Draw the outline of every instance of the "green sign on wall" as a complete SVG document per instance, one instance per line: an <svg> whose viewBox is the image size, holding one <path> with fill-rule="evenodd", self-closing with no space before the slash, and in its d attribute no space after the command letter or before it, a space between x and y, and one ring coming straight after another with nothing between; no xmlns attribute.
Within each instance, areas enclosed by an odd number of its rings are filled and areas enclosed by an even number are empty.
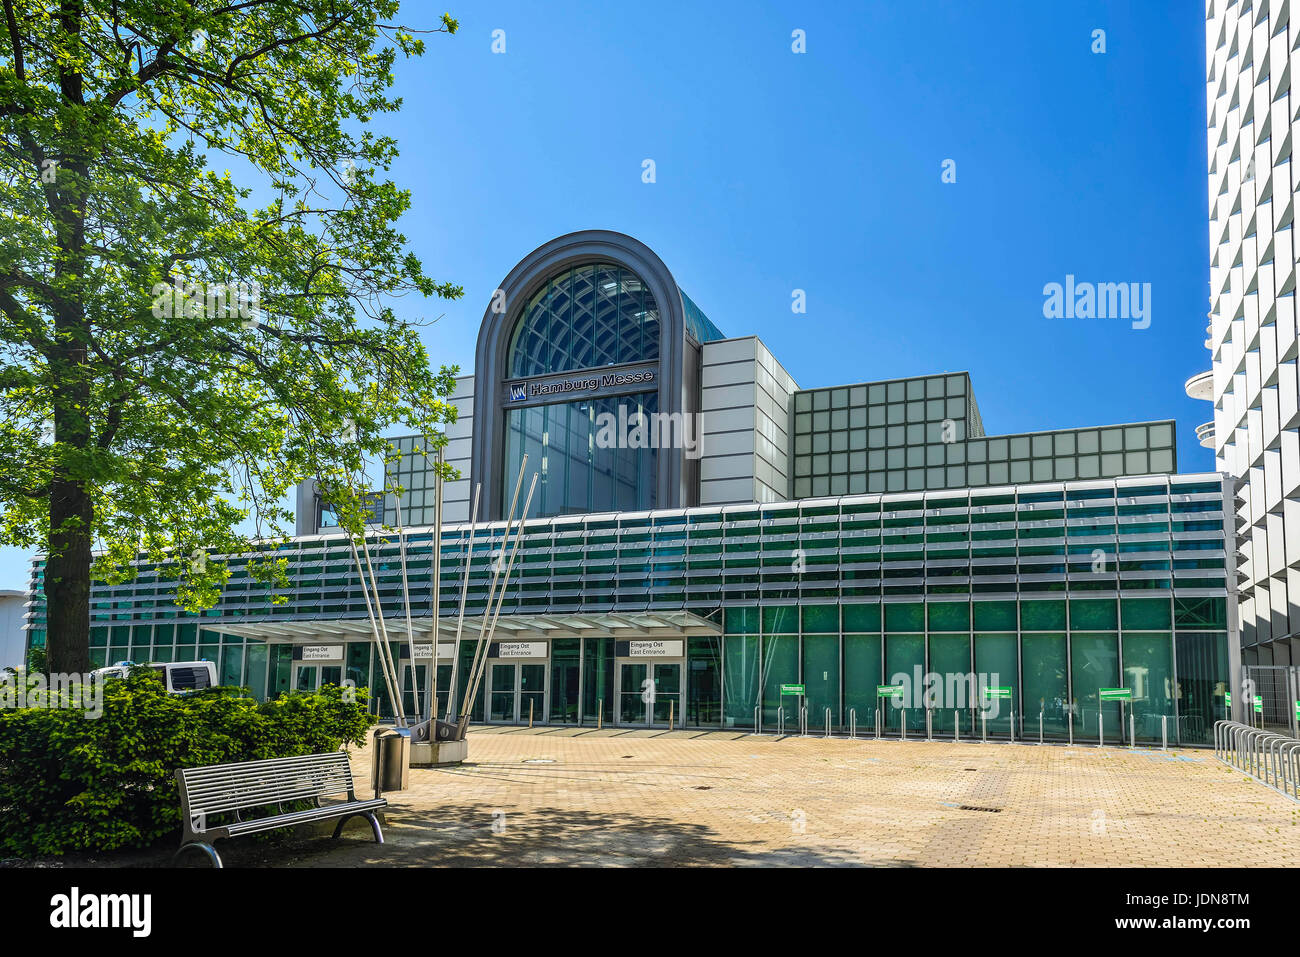
<svg viewBox="0 0 1300 957"><path fill-rule="evenodd" d="M902 697L904 694L904 689L902 685L878 685L877 690L878 697Z"/></svg>
<svg viewBox="0 0 1300 957"><path fill-rule="evenodd" d="M986 698L1011 699L1013 689L1009 687L985 687L982 692Z"/></svg>
<svg viewBox="0 0 1300 957"><path fill-rule="evenodd" d="M781 684L780 689L781 695L794 695L801 696L805 694L805 685L801 684Z"/></svg>
<svg viewBox="0 0 1300 957"><path fill-rule="evenodd" d="M1099 698L1103 701L1132 701L1132 693L1131 689L1125 688L1099 688Z"/></svg>
<svg viewBox="0 0 1300 957"><path fill-rule="evenodd" d="M1232 697L1230 692L1225 692L1225 706L1231 707L1232 701ZM1300 707L1300 702L1298 702L1298 707Z"/></svg>
<svg viewBox="0 0 1300 957"><path fill-rule="evenodd" d="M1254 707L1254 712L1258 714L1262 714L1262 709L1263 701L1262 696L1256 695L1253 703Z"/></svg>

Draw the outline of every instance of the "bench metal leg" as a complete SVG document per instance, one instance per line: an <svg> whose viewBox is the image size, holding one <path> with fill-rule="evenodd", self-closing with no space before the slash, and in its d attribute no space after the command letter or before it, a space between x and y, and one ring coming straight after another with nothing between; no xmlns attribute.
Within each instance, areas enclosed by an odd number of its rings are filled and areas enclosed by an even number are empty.
<svg viewBox="0 0 1300 957"><path fill-rule="evenodd" d="M214 847L209 844L201 842L191 842L181 846L179 850L174 854L172 859L173 863L179 858L182 853L189 849L194 848L203 850L209 858L215 868L223 868L223 864Z"/></svg>
<svg viewBox="0 0 1300 957"><path fill-rule="evenodd" d="M370 822L376 843L383 845L384 841L380 825L377 818L373 812L367 812L360 815L349 815L340 819L333 834L333 838L337 839L340 835L345 824L349 820L354 817L361 816L365 817Z"/></svg>

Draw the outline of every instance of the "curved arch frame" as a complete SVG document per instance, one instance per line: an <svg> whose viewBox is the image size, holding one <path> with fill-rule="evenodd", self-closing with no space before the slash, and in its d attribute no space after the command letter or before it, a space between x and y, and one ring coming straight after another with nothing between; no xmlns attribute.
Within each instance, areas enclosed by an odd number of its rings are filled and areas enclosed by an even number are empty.
<svg viewBox="0 0 1300 957"><path fill-rule="evenodd" d="M646 245L628 235L606 230L587 230L567 234L543 244L521 260L498 286L504 295L505 311L493 312L493 303L502 298L494 293L482 320L476 348L473 430L471 448L471 481L483 483L481 520L503 519L504 391L509 378L507 364L512 335L523 310L532 297L556 272L569 267L604 261L615 263L636 272L655 297L660 310L660 348L658 386L658 410L668 413L694 411L686 409L683 384L686 344L685 313L677 283L663 261ZM692 503L683 485L682 454L660 454L657 458L657 507L670 508Z"/></svg>

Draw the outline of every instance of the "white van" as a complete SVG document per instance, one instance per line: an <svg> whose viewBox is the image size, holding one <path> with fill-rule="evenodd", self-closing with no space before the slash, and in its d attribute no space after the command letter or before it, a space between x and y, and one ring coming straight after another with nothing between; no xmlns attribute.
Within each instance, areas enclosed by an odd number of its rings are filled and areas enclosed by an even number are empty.
<svg viewBox="0 0 1300 957"><path fill-rule="evenodd" d="M158 675L169 693L180 693L208 688L217 685L217 675L215 663L210 661L191 661L189 662L153 663L145 665ZM104 677L125 678L136 665L128 661L123 661L111 666L95 670L92 674Z"/></svg>

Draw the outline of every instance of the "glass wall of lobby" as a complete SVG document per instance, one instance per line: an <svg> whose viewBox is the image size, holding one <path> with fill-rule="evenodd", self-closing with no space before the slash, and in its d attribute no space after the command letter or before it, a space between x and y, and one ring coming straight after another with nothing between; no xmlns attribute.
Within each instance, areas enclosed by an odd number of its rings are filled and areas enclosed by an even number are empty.
<svg viewBox="0 0 1300 957"><path fill-rule="evenodd" d="M883 735L924 735L927 717L935 737L987 735L1020 738L1049 740L1097 741L1100 729L1108 743L1128 742L1130 722L1137 743L1159 743L1163 730L1171 743L1206 744L1215 720L1225 717L1229 676L1224 599L1167 597L751 606L725 609L723 635L687 637L677 658L620 659L615 638L555 638L546 643L546 656L514 662L491 660L472 711L473 719L526 724L531 710L534 724L667 727L728 728L766 731L798 729L802 706L811 733L831 733L873 734L878 712ZM180 624L97 627L92 631L93 662L216 660L222 684L247 686L259 699L312 688L342 677L369 689L373 709L383 718L394 712L369 641L347 642L343 662L316 665L293 661L293 645L266 644ZM412 671L404 642L394 642L393 654L401 667L406 711L415 713L414 680L427 692L424 665ZM443 659L436 669L439 712L445 715L452 677L452 662ZM475 643L462 641L457 670L458 700L464 691ZM1130 688L1132 705L1099 701L1099 688ZM1011 698L998 698L981 721L980 700L986 688L1010 689ZM902 683L908 693L901 699L881 699L877 686ZM782 694L782 685L803 685L803 695Z"/></svg>

